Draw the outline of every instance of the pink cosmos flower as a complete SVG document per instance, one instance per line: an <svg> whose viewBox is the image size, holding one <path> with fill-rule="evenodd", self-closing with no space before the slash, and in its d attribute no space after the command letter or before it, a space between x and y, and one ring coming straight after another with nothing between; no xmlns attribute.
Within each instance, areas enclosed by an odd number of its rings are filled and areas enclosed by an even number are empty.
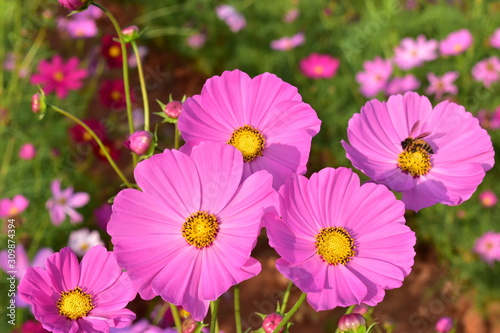
<svg viewBox="0 0 500 333"><path fill-rule="evenodd" d="M95 20L83 16L83 12L73 15L70 19L66 18L58 18L57 23L58 29L66 32L73 38L79 39L82 38L91 38L96 36L98 32L97 24L96 24Z"/></svg>
<svg viewBox="0 0 500 333"><path fill-rule="evenodd" d="M361 86L360 90L362 94L366 97L370 98L376 96L380 91L384 90L390 76L391 76L393 69L391 62L388 60L384 60L377 56L373 61L365 61L363 64L364 71L356 74L356 80Z"/></svg>
<svg viewBox="0 0 500 333"><path fill-rule="evenodd" d="M395 48L394 52L395 54L394 61L398 67L404 70L408 70L413 68L422 66L425 61L431 61L437 58L436 51L439 43L435 40L427 40L424 35L419 35L415 40L411 38L404 38L399 46Z"/></svg>
<svg viewBox="0 0 500 333"><path fill-rule="evenodd" d="M491 46L495 48L500 48L500 28L499 28L495 30L493 34L490 38L489 41Z"/></svg>
<svg viewBox="0 0 500 333"><path fill-rule="evenodd" d="M98 231L96 230L90 231L86 228L82 228L84 229L76 230L71 232L68 241L68 246L76 255L81 256L85 255L91 248L97 245L104 245L104 243L101 239Z"/></svg>
<svg viewBox="0 0 500 333"><path fill-rule="evenodd" d="M81 81L87 77L87 71L84 69L79 69L79 58L73 57L65 63L59 55L55 55L51 61L43 60L38 64L38 74L33 74L30 82L35 85L39 84L47 95L48 94L55 91L58 98L62 99L66 97L69 90L77 90L81 88L83 84Z"/></svg>
<svg viewBox="0 0 500 333"><path fill-rule="evenodd" d="M246 21L244 17L233 7L229 5L221 5L216 7L216 12L218 17L222 20L226 22L232 32L237 32L243 29L246 25Z"/></svg>
<svg viewBox="0 0 500 333"><path fill-rule="evenodd" d="M286 23L291 23L293 22L299 17L300 13L299 9L297 8L292 8L286 12L283 18L283 21Z"/></svg>
<svg viewBox="0 0 500 333"><path fill-rule="evenodd" d="M201 49L204 45L206 41L207 37L208 36L204 33L199 32L201 33L196 33L192 35L187 38L187 45L194 49Z"/></svg>
<svg viewBox="0 0 500 333"><path fill-rule="evenodd" d="M356 304L364 303L372 306L382 301L386 290L400 287L405 276L410 273L415 253L413 247L416 241L415 234L405 225L404 212L404 204L400 201L383 185L368 183L360 186L360 179L352 170L345 168L326 168L308 178L293 174L279 190L281 219L276 216L271 220L270 213L266 215L265 224L270 244L281 256L276 263L277 269L303 291L307 294L307 301L316 311L332 309L338 306L345 307Z"/></svg>
<svg viewBox="0 0 500 333"><path fill-rule="evenodd" d="M479 62L473 67L472 72L473 77L475 80L483 83L485 87L489 88L492 84L500 80L500 58L494 56L491 57L483 60Z"/></svg>
<svg viewBox="0 0 500 333"><path fill-rule="evenodd" d="M322 54L312 53L307 57L301 60L299 65L301 72L306 76L314 79L327 78L325 79L331 78L335 75L338 69L340 64L340 60L331 56L327 54Z"/></svg>
<svg viewBox="0 0 500 333"><path fill-rule="evenodd" d="M479 110L476 116L480 122L481 126L486 129L489 130L495 130L500 128L500 107L499 107L493 112L492 112L485 110Z"/></svg>
<svg viewBox="0 0 500 333"><path fill-rule="evenodd" d="M118 110L125 109L126 105L125 88L123 79L119 79L109 80L104 80L101 84L99 90L99 99L102 105L115 111ZM131 98L133 95L131 93Z"/></svg>
<svg viewBox="0 0 500 333"><path fill-rule="evenodd" d="M114 254L101 246L95 246L89 250L80 263L74 253L68 248L63 248L60 252L52 254L46 261L46 269L29 267L19 286L20 297L32 305L32 310L36 319L41 322L44 328L55 333L78 332L109 332L111 327L124 327L130 324L135 318L135 314L124 307L137 296L128 276L117 264Z"/></svg>
<svg viewBox="0 0 500 333"><path fill-rule="evenodd" d="M426 89L426 93L430 95L434 94L437 100L441 100L443 94L447 93L455 96L458 92L458 87L452 83L459 77L459 72L455 71L451 71L453 72L446 72L443 76L439 77L434 74L435 73L430 73L426 76L430 84Z"/></svg>
<svg viewBox="0 0 500 333"><path fill-rule="evenodd" d="M481 192L479 196L479 200L483 207L492 207L496 205L498 201L498 199L496 195L493 191L489 190L488 190Z"/></svg>
<svg viewBox="0 0 500 333"><path fill-rule="evenodd" d="M36 149L34 145L30 143L24 143L20 148L18 155L21 159L25 160L29 160L33 159L36 155Z"/></svg>
<svg viewBox="0 0 500 333"><path fill-rule="evenodd" d="M488 231L482 236L476 240L473 250L475 253L479 254L482 260L486 262L490 265L493 265L494 261L500 261L500 233L496 233L491 231Z"/></svg>
<svg viewBox="0 0 500 333"><path fill-rule="evenodd" d="M75 209L83 206L87 204L90 198L89 193L81 192L73 193L73 189L72 186L61 191L60 187L61 181L57 179L53 181L52 180L51 189L53 197L47 201L46 206L49 211L51 220L54 225L60 225L65 219L67 214L70 218L70 222L74 224L82 222L83 218Z"/></svg>
<svg viewBox="0 0 500 333"><path fill-rule="evenodd" d="M202 141L208 141L231 144L242 152L244 160L244 178L259 170L266 170L274 176L273 185L277 189L291 173L305 173L310 150L312 137L318 133L321 122L310 105L304 103L296 88L270 73L261 74L252 79L245 73L238 70L224 72L221 76L215 76L207 80L200 95L196 95L187 99L183 106L183 110L178 119L179 130L186 144L182 149L186 150Z"/></svg>
<svg viewBox="0 0 500 333"><path fill-rule="evenodd" d="M472 45L473 41L473 37L468 29L461 29L461 30L450 33L446 38L439 43L439 47L441 55L445 56L456 55L460 54L464 52Z"/></svg>
<svg viewBox="0 0 500 333"><path fill-rule="evenodd" d="M449 317L442 317L436 322L435 329L437 333L446 333L450 332L453 327L453 319Z"/></svg>
<svg viewBox="0 0 500 333"><path fill-rule="evenodd" d="M440 203L448 205L457 205L470 198L483 179L487 170L491 169L494 163L494 154L491 139L486 131L479 126L479 121L461 106L445 100L433 108L428 99L413 92L409 92L403 95L390 96L388 102L370 101L361 109L361 113L355 115L349 120L348 133L349 143L342 141L348 157L355 167L363 172L375 182L383 184L395 191L403 193L402 199L408 209L416 211ZM410 138L422 140L413 143Z"/></svg>
<svg viewBox="0 0 500 333"><path fill-rule="evenodd" d="M412 74L409 74L402 77L394 77L387 85L385 89L386 95L392 95L404 93L408 91L413 91L418 89L420 85L420 81Z"/></svg>
<svg viewBox="0 0 500 333"><path fill-rule="evenodd" d="M27 208L29 204L29 200L19 193L18 195L13 196L12 200L8 198L4 198L0 200L0 217L12 217L20 214Z"/></svg>
<svg viewBox="0 0 500 333"><path fill-rule="evenodd" d="M283 51L287 51L295 48L305 43L305 36L302 32L294 35L290 37L283 37L277 40L275 40L271 41L271 48L275 50Z"/></svg>
<svg viewBox="0 0 500 333"><path fill-rule="evenodd" d="M240 151L228 145L205 142L193 148L190 156L177 150L167 150L139 163L135 169L135 178L142 191L127 189L120 191L114 200L113 211L107 230L111 236L118 262L128 273L135 287L143 299L151 299L158 294L166 301L183 307L198 322L206 316L210 300L215 300L232 286L258 274L261 268L259 262L250 256L260 231L260 221L265 211L276 206L277 195L272 186L272 177L265 171L256 172L243 181L243 161Z"/></svg>

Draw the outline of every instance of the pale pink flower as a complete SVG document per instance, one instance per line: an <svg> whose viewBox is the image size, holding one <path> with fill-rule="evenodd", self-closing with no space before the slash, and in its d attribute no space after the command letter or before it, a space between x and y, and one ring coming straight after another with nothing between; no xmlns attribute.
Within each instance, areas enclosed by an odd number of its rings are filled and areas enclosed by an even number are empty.
<svg viewBox="0 0 500 333"><path fill-rule="evenodd" d="M445 39L440 42L439 47L441 55L447 56L452 55L456 55L460 54L464 52L472 45L473 41L473 37L469 30L465 29L461 29L461 30L450 33Z"/></svg>
<svg viewBox="0 0 500 333"><path fill-rule="evenodd" d="M489 88L492 84L499 81L500 77L500 59L496 56L492 56L492 57L484 59L479 62L473 67L472 72L473 77L475 80L483 83L485 87Z"/></svg>
<svg viewBox="0 0 500 333"><path fill-rule="evenodd" d="M443 76L438 77L434 73L430 73L427 75L430 85L426 89L426 94L430 95L434 94L437 100L439 100L442 98L443 94L447 93L455 96L458 92L458 87L452 83L458 78L459 74L457 71L446 72Z"/></svg>
<svg viewBox="0 0 500 333"><path fill-rule="evenodd" d="M82 229L73 231L70 234L68 242L68 247L70 247L73 252L79 256L83 256L88 250L94 246L99 245L104 245L104 243L101 239L98 230L90 231L86 228Z"/></svg>
<svg viewBox="0 0 500 333"><path fill-rule="evenodd" d="M287 51L293 49L298 46L302 45L305 41L305 37L304 33L301 32L294 35L290 37L283 37L277 40L273 40L271 43L271 48L275 50L283 51Z"/></svg>
<svg viewBox="0 0 500 333"><path fill-rule="evenodd" d="M299 9L297 8L292 8L284 15L283 20L286 23L291 23L293 22L299 17L300 13Z"/></svg>
<svg viewBox="0 0 500 333"><path fill-rule="evenodd" d="M64 220L67 214L70 218L70 223L78 223L82 222L83 218L75 209L86 205L90 199L89 194L82 192L73 193L73 188L71 187L61 190L60 186L62 181L56 179L52 182L51 187L53 198L51 198L47 201L46 206L49 211L51 220L54 225L60 225Z"/></svg>
<svg viewBox="0 0 500 333"><path fill-rule="evenodd" d="M393 69L391 62L389 60L385 60L377 56L373 61L365 61L363 64L364 71L356 74L356 81L361 84L361 93L366 97L370 98L376 96L379 92L384 90L388 81L388 80L392 73Z"/></svg>
<svg viewBox="0 0 500 333"><path fill-rule="evenodd" d="M491 265L493 265L494 261L500 261L500 233L496 233L492 231L488 231L482 236L476 240L473 250L476 253L480 255L481 259Z"/></svg>
<svg viewBox="0 0 500 333"><path fill-rule="evenodd" d="M190 47L195 49L199 49L203 47L205 43L207 38L206 34L199 32L201 33L196 33L192 35L187 38L187 43Z"/></svg>
<svg viewBox="0 0 500 333"><path fill-rule="evenodd" d="M427 40L424 35L419 35L415 40L407 37L402 40L399 46L395 48L395 52L394 61L398 67L404 70L408 70L416 67L420 67L426 61L431 61L437 58L436 49L437 51L438 43L435 39Z"/></svg>
<svg viewBox="0 0 500 333"><path fill-rule="evenodd" d="M237 32L243 29L246 25L246 21L244 17L233 7L229 5L221 5L216 7L216 12L218 17L222 20L226 22L232 32Z"/></svg>
<svg viewBox="0 0 500 333"><path fill-rule="evenodd" d="M500 48L500 28L499 28L495 30L493 34L489 39L490 45L495 48Z"/></svg>

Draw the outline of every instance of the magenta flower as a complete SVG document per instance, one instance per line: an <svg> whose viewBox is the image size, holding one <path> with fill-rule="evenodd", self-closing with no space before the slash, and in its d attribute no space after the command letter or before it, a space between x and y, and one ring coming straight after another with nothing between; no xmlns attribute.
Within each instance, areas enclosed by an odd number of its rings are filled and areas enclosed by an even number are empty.
<svg viewBox="0 0 500 333"><path fill-rule="evenodd" d="M479 200L483 207L492 207L496 205L498 201L498 199L496 195L493 191L489 190L488 190L481 192L479 196Z"/></svg>
<svg viewBox="0 0 500 333"><path fill-rule="evenodd" d="M153 139L152 133L147 131L135 131L124 143L125 147L133 152L138 155L142 155L146 154L149 150Z"/></svg>
<svg viewBox="0 0 500 333"><path fill-rule="evenodd" d="M438 333L446 333L450 332L453 327L453 319L449 317L441 317L436 323L435 327L435 331Z"/></svg>
<svg viewBox="0 0 500 333"><path fill-rule="evenodd" d="M441 101L442 96L446 93L453 95L456 95L458 92L458 87L452 83L459 77L459 72L455 71L451 71L453 72L446 72L443 76L439 77L434 74L435 73L430 73L426 76L430 84L426 89L426 94L435 95L436 99Z"/></svg>
<svg viewBox="0 0 500 333"><path fill-rule="evenodd" d="M62 99L66 97L69 90L77 90L81 88L83 84L81 81L87 77L87 71L84 69L79 69L79 58L73 57L65 63L59 55L53 57L51 61L43 60L38 64L38 74L33 74L30 82L35 85L37 84L41 85L45 93L48 94L55 91L58 98Z"/></svg>
<svg viewBox="0 0 500 333"><path fill-rule="evenodd" d="M491 84L500 81L500 59L495 56L491 57L483 60L479 62L473 67L472 72L473 77L475 80L483 83L485 87L490 88Z"/></svg>
<svg viewBox="0 0 500 333"><path fill-rule="evenodd" d="M296 88L269 73L259 75L252 79L245 73L238 70L226 71L220 76L215 76L207 80L200 95L196 95L187 99L183 106L183 110L178 119L179 129L186 144L182 149L186 150L202 141L208 141L231 144L242 152L244 160L244 178L259 170L266 170L274 176L273 185L277 189L291 173L305 173L310 150L312 137L318 133L321 122L314 111L308 104L304 103Z"/></svg>
<svg viewBox="0 0 500 333"><path fill-rule="evenodd" d="M0 217L13 217L20 214L27 208L29 204L29 200L22 195L18 194L13 197L12 200L8 198L4 198L0 200Z"/></svg>
<svg viewBox="0 0 500 333"><path fill-rule="evenodd" d="M90 0L58 0L59 2L62 6L74 11L74 10L78 10L82 9L82 7L86 5Z"/></svg>
<svg viewBox="0 0 500 333"><path fill-rule="evenodd" d="M237 32L243 29L246 25L246 21L244 17L233 7L229 5L221 5L216 7L217 16L227 24L232 32Z"/></svg>
<svg viewBox="0 0 500 333"><path fill-rule="evenodd" d="M135 178L142 191L127 189L120 191L114 200L113 213L107 229L112 238L117 259L121 267L126 269L135 287L143 299L151 299L159 294L165 301L184 307L198 322L206 316L210 300L215 300L232 286L258 274L261 268L259 262L250 256L260 231L260 222L264 213L276 205L277 196L272 186L272 177L266 172L260 171L243 180L244 163L240 152L232 146L205 142L193 148L190 156L176 150L167 150L139 163L135 169Z"/></svg>
<svg viewBox="0 0 500 333"><path fill-rule="evenodd" d="M29 160L33 159L36 155L36 149L34 145L30 143L24 143L20 148L18 155L21 159L25 160Z"/></svg>
<svg viewBox="0 0 500 333"><path fill-rule="evenodd" d="M431 61L437 58L436 51L439 43L435 40L427 40L424 35L420 35L414 40L411 38L404 38L399 46L395 48L394 52L395 54L394 61L398 67L404 70L408 70L413 68L422 66L423 63L427 61Z"/></svg>
<svg viewBox="0 0 500 333"><path fill-rule="evenodd" d="M112 213L112 209L110 204L106 202L94 210L94 216L96 223L96 225L100 227L101 229L106 230L109 221Z"/></svg>
<svg viewBox="0 0 500 333"><path fill-rule="evenodd" d="M322 54L312 53L307 57L301 60L299 66L302 73L307 77L315 79L326 78L326 79L331 78L335 75L340 65L339 59L333 57L327 54Z"/></svg>
<svg viewBox="0 0 500 333"><path fill-rule="evenodd" d="M294 35L290 37L283 37L277 40L275 40L271 41L271 48L275 50L284 51L288 51L295 48L305 43L305 36L302 32Z"/></svg>
<svg viewBox="0 0 500 333"><path fill-rule="evenodd" d="M495 48L500 48L500 28L499 28L495 30L493 34L489 39L490 45Z"/></svg>
<svg viewBox="0 0 500 333"><path fill-rule="evenodd" d="M75 209L86 205L90 199L89 194L82 192L73 193L73 189L72 186L61 191L60 186L62 181L55 179L51 185L51 190L54 197L47 201L46 206L49 211L51 220L54 225L60 225L65 219L67 214L70 218L70 222L74 224L82 222L83 218Z"/></svg>
<svg viewBox="0 0 500 333"><path fill-rule="evenodd" d="M446 38L439 43L439 47L441 55L445 56L456 55L460 54L464 52L472 45L473 41L473 37L469 30L465 29L461 29L461 30L450 33Z"/></svg>
<svg viewBox="0 0 500 333"><path fill-rule="evenodd" d="M494 163L494 154L491 139L485 130L480 127L478 120L461 106L447 101L442 102L433 108L428 99L413 92L409 92L404 95L391 96L386 103L375 100L370 101L361 109L361 113L355 115L349 120L348 133L349 143L342 141L348 157L355 167L363 172L375 182L383 184L395 191L403 193L402 199L408 209L416 211L440 203L448 205L457 205L470 198L483 179L487 170L491 169Z"/></svg>
<svg viewBox="0 0 500 333"><path fill-rule="evenodd" d="M496 261L500 261L500 233L496 233L491 231L488 231L482 236L476 240L473 250L476 253L480 255L481 259L491 265Z"/></svg>
<svg viewBox="0 0 500 333"><path fill-rule="evenodd" d="M130 324L135 318L135 314L124 307L137 296L128 276L117 264L114 254L101 246L95 246L85 255L80 264L74 253L68 248L63 248L60 252L52 254L46 261L46 269L38 268L29 268L19 285L19 291L23 299L32 305L32 310L36 319L41 322L44 328L54 333L79 332L109 332L111 327L124 327Z"/></svg>
<svg viewBox="0 0 500 333"><path fill-rule="evenodd" d="M392 73L393 69L392 65L390 61L381 59L380 57L376 57L373 61L365 61L363 64L364 71L357 73L356 77L356 81L362 85L360 89L362 94L366 97L370 98L376 96L379 92L384 90L388 81L388 80Z"/></svg>
<svg viewBox="0 0 500 333"><path fill-rule="evenodd" d="M280 189L280 210L282 218L266 216L265 224L270 244L281 256L276 263L277 269L307 295L307 301L316 311L332 309L338 306L344 307L362 303L374 305L382 301L386 290L400 287L405 276L410 273L415 253L413 247L416 241L415 234L405 225L404 206L385 186L369 183L360 186L359 177L349 169L345 168L334 169L326 168L308 178L298 175L292 175Z"/></svg>
<svg viewBox="0 0 500 333"><path fill-rule="evenodd" d="M408 91L413 91L418 89L420 85L420 81L412 74L409 74L402 77L394 77L387 85L385 89L386 95L392 95L404 93Z"/></svg>

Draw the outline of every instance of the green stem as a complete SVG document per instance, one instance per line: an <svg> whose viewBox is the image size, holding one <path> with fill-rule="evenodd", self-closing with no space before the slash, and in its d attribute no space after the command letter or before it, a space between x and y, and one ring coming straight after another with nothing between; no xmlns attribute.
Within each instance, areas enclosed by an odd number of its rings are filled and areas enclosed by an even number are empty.
<svg viewBox="0 0 500 333"><path fill-rule="evenodd" d="M279 333L282 328L288 323L292 316L293 316L300 306L304 301L306 297L306 293L302 293L301 295L295 304L285 316L273 332L274 333Z"/></svg>
<svg viewBox="0 0 500 333"><path fill-rule="evenodd" d="M179 149L179 141L180 133L178 127L178 122L175 123L174 138L174 149Z"/></svg>
<svg viewBox="0 0 500 333"><path fill-rule="evenodd" d="M124 86L126 102L126 107L128 120L129 134L132 135L134 131L131 100L130 91L129 76L128 71L128 59L126 45L121 29L118 22L114 16L106 8L101 5L97 3L93 2L92 4L101 9L105 13L112 23L118 35L121 47L122 59L123 76L124 80ZM137 163L138 159L136 154L132 153L134 168Z"/></svg>
<svg viewBox="0 0 500 333"><path fill-rule="evenodd" d="M149 102L146 87L144 77L141 60L140 57L137 46L135 41L131 41L131 44L136 58L137 66L140 82L142 95L144 106L144 130L148 132L150 127L150 123Z"/></svg>
<svg viewBox="0 0 500 333"><path fill-rule="evenodd" d="M241 333L242 331L241 323L240 306L240 292L239 285L235 285L234 288L234 303L235 319L236 333Z"/></svg>
<svg viewBox="0 0 500 333"><path fill-rule="evenodd" d="M47 107L49 107L74 121L84 128L92 137L97 143L110 164L115 171L119 177L125 184L128 188L132 188L132 186L115 163L109 154L106 148L102 142L92 129L89 128L86 124L76 117L69 113L55 106L51 105L47 103Z"/></svg>
<svg viewBox="0 0 500 333"><path fill-rule="evenodd" d="M290 280L285 291L283 298L282 307L281 305L280 313L284 313L286 309L287 304L288 302L291 289L292 285L294 284Z"/></svg>
<svg viewBox="0 0 500 333"><path fill-rule="evenodd" d="M178 332L178 333L182 333L181 321L180 318L178 308L174 304L170 303L168 303L174 320L175 326Z"/></svg>
<svg viewBox="0 0 500 333"><path fill-rule="evenodd" d="M192 333L200 333L202 328L203 328L202 322L197 322L197 326L194 332Z"/></svg>
<svg viewBox="0 0 500 333"><path fill-rule="evenodd" d="M210 333L214 333L216 332L217 320L217 316L219 305L219 299L210 302L211 314Z"/></svg>

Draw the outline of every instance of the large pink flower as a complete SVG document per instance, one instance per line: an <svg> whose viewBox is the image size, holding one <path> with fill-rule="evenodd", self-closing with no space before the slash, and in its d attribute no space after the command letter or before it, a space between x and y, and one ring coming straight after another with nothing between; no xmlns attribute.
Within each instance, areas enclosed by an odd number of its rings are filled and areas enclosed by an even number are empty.
<svg viewBox="0 0 500 333"><path fill-rule="evenodd" d="M359 177L349 169L343 168L336 169L326 168L312 175L308 181L304 176L292 175L280 189L280 209L282 218L266 219L265 225L271 246L276 249L281 258L276 261L276 268L307 294L308 303L317 311L359 304L375 305L383 299L386 290L400 287L405 276L410 273L415 253L413 247L416 241L415 234L405 225L404 212L404 204L400 201L383 185L368 183L360 186Z"/></svg>
<svg viewBox="0 0 500 333"><path fill-rule="evenodd" d="M304 173L309 156L312 137L318 133L321 122L310 105L304 103L296 88L269 73L259 75L252 79L245 73L238 70L224 72L221 76L214 76L206 82L200 95L196 95L187 99L183 106L183 110L178 119L179 129L187 145L181 149L186 149L202 141L208 141L232 144L244 154L244 178L259 170L266 170L274 176L273 184L277 190L291 173Z"/></svg>
<svg viewBox="0 0 500 333"><path fill-rule="evenodd" d="M373 61L364 61L363 66L364 71L356 74L356 81L361 84L361 92L364 96L369 98L375 96L386 87L388 80L394 70L390 61L381 59L380 57L376 57Z"/></svg>
<svg viewBox="0 0 500 333"><path fill-rule="evenodd" d="M101 246L95 246L89 250L80 263L74 253L68 248L64 248L59 252L48 257L44 269L37 267L29 267L19 286L19 291L22 299L31 304L33 313L36 319L42 323L44 328L52 332L59 333L109 332L111 327L127 327L135 318L135 313L125 308L128 302L134 299L136 294L126 272L119 267L113 254Z"/></svg>
<svg viewBox="0 0 500 333"><path fill-rule="evenodd" d="M33 84L40 84L45 93L48 94L55 90L57 97L61 99L66 97L69 90L79 90L83 85L82 80L87 77L87 70L78 68L79 64L80 64L78 58L73 57L66 62L65 63L59 55L55 55L51 61L43 60L38 64L38 74L33 74L30 82Z"/></svg>
<svg viewBox="0 0 500 333"><path fill-rule="evenodd" d="M473 37L470 31L466 29L463 29L450 33L445 39L440 42L439 47L441 55L456 55L460 54L464 52L472 45L473 41Z"/></svg>
<svg viewBox="0 0 500 333"><path fill-rule="evenodd" d="M391 96L387 102L371 100L361 109L361 113L355 115L349 120L348 133L349 143L342 141L348 157L355 167L361 170L375 182L384 184L392 190L403 193L402 199L408 208L416 211L435 204L457 205L470 198L484 177L487 170L491 169L494 163L494 154L491 139L485 130L481 128L477 119L460 105L445 101L433 108L428 99L413 92L409 92L404 95ZM423 141L412 144L410 138L419 138Z"/></svg>
<svg viewBox="0 0 500 333"><path fill-rule="evenodd" d="M261 268L259 262L250 256L260 231L260 221L266 209L274 209L277 204L277 195L272 186L272 177L265 171L256 172L242 182L244 163L240 152L228 145L205 142L193 148L190 156L177 150L167 150L138 164L135 170L135 178L142 191L127 189L120 192L114 200L112 216L107 228L112 240L118 261L123 268L127 270L142 298L150 299L159 294L165 301L182 306L198 321L202 320L207 312L210 300L215 300L232 286L258 274Z"/></svg>

